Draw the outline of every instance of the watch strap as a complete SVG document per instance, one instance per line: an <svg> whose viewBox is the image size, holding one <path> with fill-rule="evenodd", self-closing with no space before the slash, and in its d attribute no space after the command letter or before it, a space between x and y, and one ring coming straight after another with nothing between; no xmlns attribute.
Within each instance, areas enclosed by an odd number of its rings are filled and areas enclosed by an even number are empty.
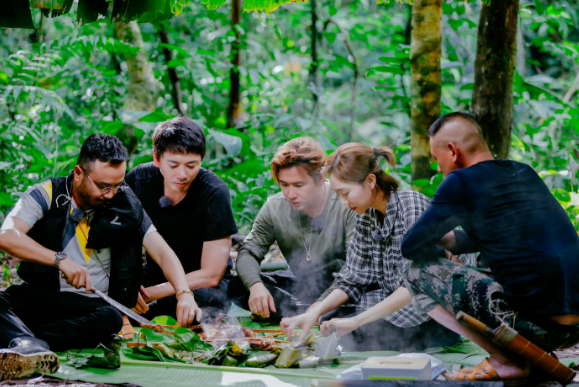
<svg viewBox="0 0 579 387"><path fill-rule="evenodd" d="M54 267L58 269L59 267L59 265L62 260L67 258L66 254L65 254L62 252L58 252L55 254L55 258Z"/></svg>

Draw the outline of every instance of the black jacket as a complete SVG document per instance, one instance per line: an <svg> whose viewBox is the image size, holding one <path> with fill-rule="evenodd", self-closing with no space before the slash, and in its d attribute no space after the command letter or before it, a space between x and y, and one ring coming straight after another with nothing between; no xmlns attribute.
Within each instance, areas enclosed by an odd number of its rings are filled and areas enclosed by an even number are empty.
<svg viewBox="0 0 579 387"><path fill-rule="evenodd" d="M130 188L126 188L118 192L110 201L96 209L95 215L90 224L91 227L86 247L93 249L111 248L111 270L108 295L119 302L128 307L134 307L137 302L138 292L141 284L142 266L142 243L145 230L140 229L145 214L139 201ZM52 202L50 208L28 233L29 236L44 247L58 252L63 250L63 241L67 223L73 221L69 215L71 208L73 175L52 179ZM53 267L29 262L21 262L18 271L20 278L32 286L52 291L60 291L59 270Z"/></svg>

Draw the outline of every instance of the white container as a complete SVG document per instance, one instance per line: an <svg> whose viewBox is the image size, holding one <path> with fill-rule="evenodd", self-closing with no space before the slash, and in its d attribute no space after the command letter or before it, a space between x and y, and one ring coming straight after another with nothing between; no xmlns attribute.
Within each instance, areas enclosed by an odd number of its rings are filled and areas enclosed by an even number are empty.
<svg viewBox="0 0 579 387"><path fill-rule="evenodd" d="M369 357L364 363L361 368L362 376L362 380L431 380L431 364L430 359L422 358L379 357Z"/></svg>

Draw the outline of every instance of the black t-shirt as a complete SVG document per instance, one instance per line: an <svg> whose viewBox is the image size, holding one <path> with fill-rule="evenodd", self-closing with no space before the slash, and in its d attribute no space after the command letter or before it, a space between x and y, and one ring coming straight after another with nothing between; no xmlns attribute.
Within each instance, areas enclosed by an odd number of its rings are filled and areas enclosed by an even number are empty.
<svg viewBox="0 0 579 387"><path fill-rule="evenodd" d="M176 205L162 208L159 203L160 198L164 196L164 179L159 169L152 163L138 165L127 174L126 181L138 197L147 213L160 234L177 255L186 273L200 269L203 243L223 238L235 234L237 230L231 207L229 190L225 183L212 172L202 168L191 185L184 199ZM147 262L150 269L163 273L154 260L147 253Z"/></svg>
<svg viewBox="0 0 579 387"><path fill-rule="evenodd" d="M427 261L436 256L436 243L448 232L461 225L464 231L455 232L457 247L452 252L456 254L479 251L492 271L494 279L503 286L506 299L510 306L529 315L551 316L556 315L579 314L579 237L566 213L534 170L527 165L509 160L494 160L481 162L470 167L451 172L440 185L429 207L407 233L402 244L403 257L416 261Z"/></svg>

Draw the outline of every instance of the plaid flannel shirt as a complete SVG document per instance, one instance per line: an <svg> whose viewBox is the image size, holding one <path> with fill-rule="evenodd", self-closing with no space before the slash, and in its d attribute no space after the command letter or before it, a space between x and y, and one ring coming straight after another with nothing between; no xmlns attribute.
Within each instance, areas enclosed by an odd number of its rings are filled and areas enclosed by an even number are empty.
<svg viewBox="0 0 579 387"><path fill-rule="evenodd" d="M412 262L402 257L401 252L402 241L407 231L418 219L430 204L430 199L424 195L414 191L406 190L398 190L390 196L383 222L380 222L375 210L371 209L362 215L358 215L354 237L347 251L347 263L344 268L337 276L337 280L334 284L336 288L343 290L357 305L357 309L365 310L381 302L400 287L404 286L403 275L404 270ZM425 314L419 314L415 312L413 306L410 304L383 319L398 327L407 328L417 326L429 320L429 316ZM471 265L474 258L473 254L461 256L465 264ZM377 283L381 289L365 293L365 287ZM382 237L384 241L377 241L373 239L372 234L376 228Z"/></svg>

